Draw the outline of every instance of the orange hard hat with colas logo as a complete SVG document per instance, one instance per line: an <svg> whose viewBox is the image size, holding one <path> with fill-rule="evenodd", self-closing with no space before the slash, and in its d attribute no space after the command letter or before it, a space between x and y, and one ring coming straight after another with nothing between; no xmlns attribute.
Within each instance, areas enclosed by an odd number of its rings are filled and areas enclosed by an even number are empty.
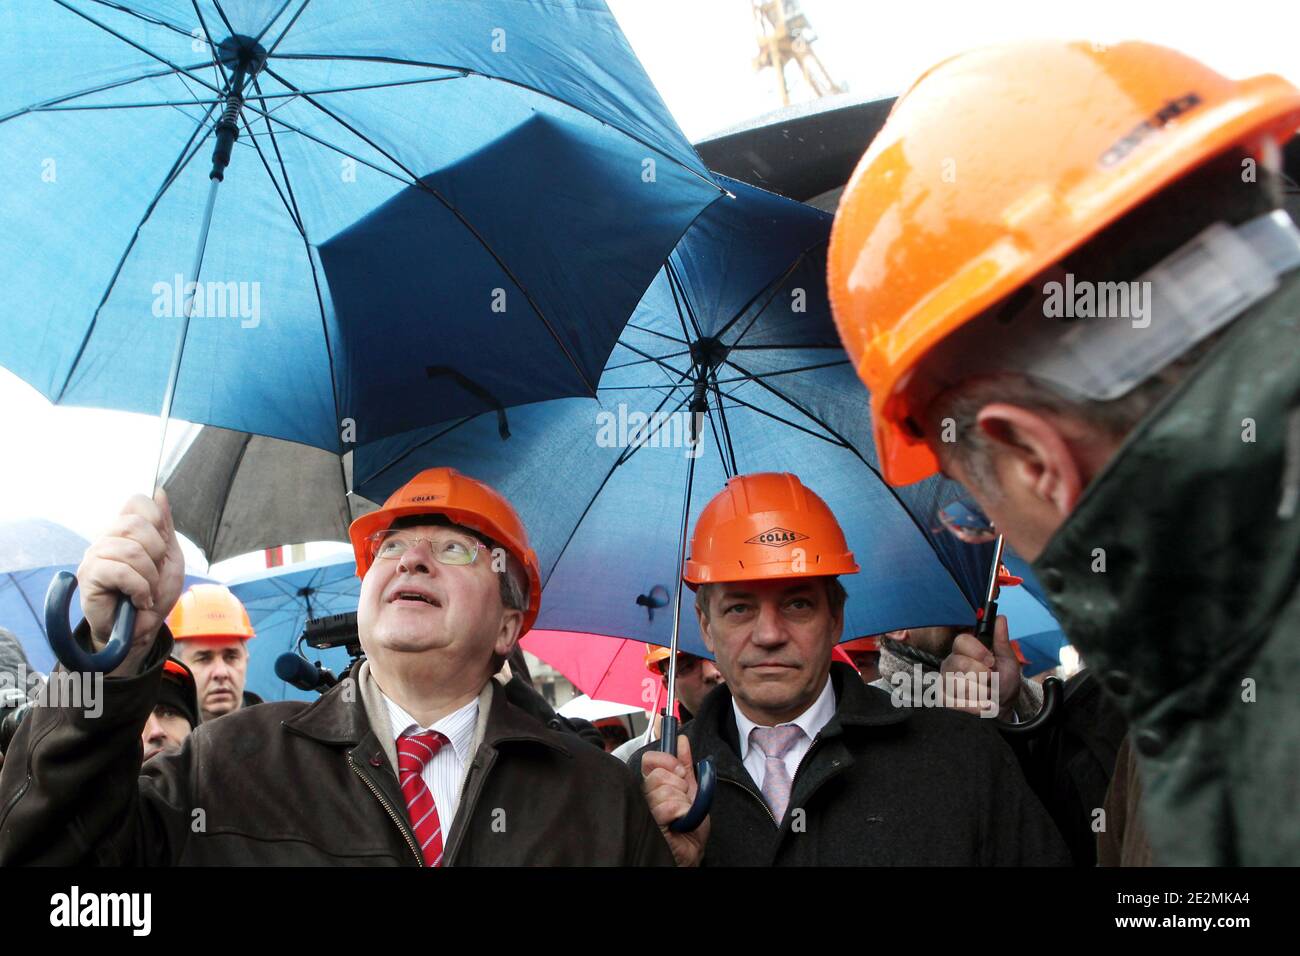
<svg viewBox="0 0 1300 956"><path fill-rule="evenodd" d="M349 536L353 545L358 577L364 577L373 560L369 538L378 532L386 530L399 518L407 516L441 514L449 520L495 541L520 562L526 573L529 585L529 599L520 634L526 633L536 620L540 605L541 588L539 562L529 544L526 530L520 517L507 499L490 486L447 466L423 470L391 495L380 509L357 518L349 526Z"/></svg>
<svg viewBox="0 0 1300 956"><path fill-rule="evenodd" d="M928 70L897 102L842 193L829 244L828 283L835 322L846 350L870 394L876 445L884 478L893 485L910 484L937 472L937 463L917 424L925 409L915 375L925 355L947 337L1195 167L1236 145L1256 157L1272 152L1300 126L1300 89L1276 75L1232 81L1182 53L1148 43L1130 42L1107 46L1085 42L1037 41L996 46L953 57Z"/></svg>
<svg viewBox="0 0 1300 956"><path fill-rule="evenodd" d="M751 580L851 574L859 570L839 525L826 503L791 473L758 473L733 477L713 499L707 503L697 520L683 574L683 581L694 590L701 584Z"/></svg>
<svg viewBox="0 0 1300 956"><path fill-rule="evenodd" d="M167 618L167 625L175 640L232 638L246 640L256 636L249 616L241 601L227 588L218 584L195 584L183 593Z"/></svg>

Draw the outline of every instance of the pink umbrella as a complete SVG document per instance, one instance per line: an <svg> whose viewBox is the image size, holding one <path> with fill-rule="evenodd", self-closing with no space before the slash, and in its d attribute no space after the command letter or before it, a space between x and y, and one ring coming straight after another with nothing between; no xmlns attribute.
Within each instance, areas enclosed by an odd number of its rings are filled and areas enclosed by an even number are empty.
<svg viewBox="0 0 1300 956"><path fill-rule="evenodd" d="M663 680L647 669L644 663L646 645L639 641L587 633L533 629L521 640L523 649L554 667L590 698L638 706L647 711L657 710L663 699Z"/></svg>
<svg viewBox="0 0 1300 956"><path fill-rule="evenodd" d="M648 712L656 711L663 705L663 680L647 669L644 662L646 645L639 641L588 633L533 629L521 641L522 648L559 671L589 698L637 706ZM833 651L833 658L852 664L851 659L837 646Z"/></svg>

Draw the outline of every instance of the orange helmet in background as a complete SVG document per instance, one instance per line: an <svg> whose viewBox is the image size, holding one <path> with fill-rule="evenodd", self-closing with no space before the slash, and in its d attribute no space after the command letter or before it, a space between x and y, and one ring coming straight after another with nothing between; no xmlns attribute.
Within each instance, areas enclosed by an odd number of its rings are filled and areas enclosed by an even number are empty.
<svg viewBox="0 0 1300 956"><path fill-rule="evenodd" d="M1196 166L1237 144L1259 155L1284 141L1300 126L1300 90L1279 76L1265 75L1237 82L1174 50L1138 41L1104 46L1084 42L1036 41L981 49L946 60L925 73L900 99L848 181L835 218L828 255L828 284L835 322L846 350L870 393L876 444L883 475L894 486L915 482L934 474L939 466L914 423L924 411L908 393L909 380L925 354L940 341Z"/></svg>
<svg viewBox="0 0 1300 956"><path fill-rule="evenodd" d="M529 603L524 615L520 636L531 628L538 614L541 594L540 569L535 553L529 546L526 529L514 508L503 496L486 484L463 475L453 468L442 467L423 470L391 495L381 508L357 518L350 525L349 534L354 550L358 577L364 577L373 559L368 540L371 535L389 528L398 518L410 515L442 514L452 522L477 532L500 544L524 567L529 583Z"/></svg>
<svg viewBox="0 0 1300 956"><path fill-rule="evenodd" d="M659 663L670 658L670 649L664 646L651 644L647 643L644 664L647 669L656 675L660 675Z"/></svg>
<svg viewBox="0 0 1300 956"><path fill-rule="evenodd" d="M837 521L825 502L791 473L758 473L733 477L705 507L697 520L682 578L694 590L701 584L736 581L836 575L856 573L859 569Z"/></svg>
<svg viewBox="0 0 1300 956"><path fill-rule="evenodd" d="M167 625L175 640L229 638L247 640L255 636L249 615L239 599L227 588L218 584L195 584L183 593L167 618Z"/></svg>

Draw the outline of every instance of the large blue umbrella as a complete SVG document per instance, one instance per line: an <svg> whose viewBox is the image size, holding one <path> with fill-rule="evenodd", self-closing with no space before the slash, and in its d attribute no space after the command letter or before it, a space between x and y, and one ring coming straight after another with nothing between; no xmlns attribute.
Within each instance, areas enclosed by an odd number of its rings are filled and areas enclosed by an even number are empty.
<svg viewBox="0 0 1300 956"><path fill-rule="evenodd" d="M566 395L589 395L627 316L684 228L720 192L668 114L608 11L600 0L470 0L345 2L341 0L55 0L0 7L0 214L0 275L7 293L0 311L0 362L58 403L147 411L344 452L349 445L469 412ZM111 648L92 660L62 639L68 658L85 669L108 666L125 653L132 609L123 600ZM66 580L51 607L70 599Z"/></svg>
<svg viewBox="0 0 1300 956"><path fill-rule="evenodd" d="M731 474L790 470L826 500L841 522L863 571L842 579L849 593L844 639L901 627L973 623L992 551L960 543L933 522L936 506L956 495L956 486L940 477L902 490L888 487L877 472L866 397L839 343L826 300L824 269L830 215L734 181L722 180L733 195L709 207L683 239L639 305L605 368L596 399L564 399L525 406L500 415L481 415L360 447L353 460L356 491L379 502L423 466L451 465L500 489L520 510L542 566L544 593L539 628L609 634L668 645L672 637L671 595L680 572L680 525L690 466L695 463L689 524ZM680 648L704 652L688 599L681 613ZM684 446L693 405L704 408L700 454Z"/></svg>

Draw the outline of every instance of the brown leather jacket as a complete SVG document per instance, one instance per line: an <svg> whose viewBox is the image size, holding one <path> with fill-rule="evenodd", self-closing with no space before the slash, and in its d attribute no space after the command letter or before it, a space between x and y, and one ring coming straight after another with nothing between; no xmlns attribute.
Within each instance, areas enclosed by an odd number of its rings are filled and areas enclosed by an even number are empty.
<svg viewBox="0 0 1300 956"><path fill-rule="evenodd" d="M0 865L33 864L74 865L417 865L421 863L393 766L372 728L356 684L343 682L314 702L274 702L235 712L196 728L179 754L154 758L142 770L140 735L156 696L164 658L173 642L164 628L145 669L138 677L104 679L102 714L93 719L76 707L36 707L15 737L0 774ZM482 740L473 758L445 854L446 865L672 865L671 854L622 763L575 737L552 731L507 701L503 688L492 682Z"/></svg>

